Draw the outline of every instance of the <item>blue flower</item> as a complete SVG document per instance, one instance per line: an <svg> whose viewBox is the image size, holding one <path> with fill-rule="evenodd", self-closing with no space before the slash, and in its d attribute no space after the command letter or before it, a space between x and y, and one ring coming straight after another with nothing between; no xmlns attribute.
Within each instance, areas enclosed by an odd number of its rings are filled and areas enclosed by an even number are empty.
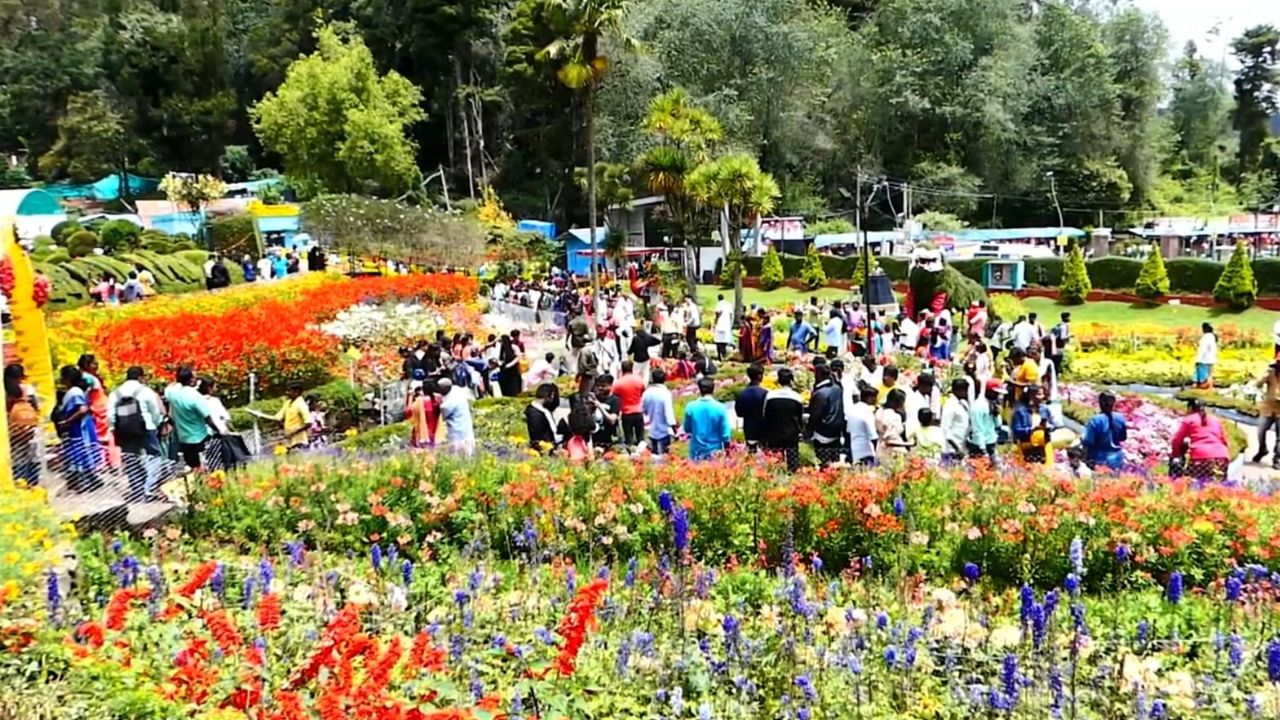
<svg viewBox="0 0 1280 720"><path fill-rule="evenodd" d="M811 557L811 565L814 572L816 573L821 571L823 567L823 562L821 558L815 553Z"/></svg>
<svg viewBox="0 0 1280 720"><path fill-rule="evenodd" d="M818 695L816 689L813 685L811 678L806 673L796 677L794 681L794 685L801 690L805 697L810 702L814 702L818 699Z"/></svg>
<svg viewBox="0 0 1280 720"><path fill-rule="evenodd" d="M374 543L370 550L371 562L376 573L381 573L383 562L383 552L379 543Z"/></svg>
<svg viewBox="0 0 1280 720"><path fill-rule="evenodd" d="M1032 609L1035 605L1036 594L1029 584L1024 583L1020 589L1020 621L1023 626L1029 623L1031 616Z"/></svg>
<svg viewBox="0 0 1280 720"><path fill-rule="evenodd" d="M1157 699L1152 702L1149 717L1153 720L1166 720L1168 716L1165 702L1161 699Z"/></svg>
<svg viewBox="0 0 1280 720"><path fill-rule="evenodd" d="M1002 662L1001 675L1001 679L1003 694L1008 698L1010 706L1016 705L1019 696L1018 681L1018 672L1017 657L1012 653L1007 653Z"/></svg>
<svg viewBox="0 0 1280 720"><path fill-rule="evenodd" d="M1227 602L1233 603L1240 601L1243 589L1243 582L1234 573L1225 577L1224 584L1225 595Z"/></svg>
<svg viewBox="0 0 1280 720"><path fill-rule="evenodd" d="M1240 635L1236 633L1232 633L1229 640L1228 647L1228 661L1233 674L1237 673L1242 665L1244 648L1243 645L1243 640Z"/></svg>
<svg viewBox="0 0 1280 720"><path fill-rule="evenodd" d="M671 516L674 546L678 554L682 554L688 548L689 542L689 528L687 512L683 507L677 507Z"/></svg>
<svg viewBox="0 0 1280 720"><path fill-rule="evenodd" d="M665 515L670 516L674 509L674 498L670 492L663 490L658 497L658 503L660 508Z"/></svg>
<svg viewBox="0 0 1280 720"><path fill-rule="evenodd" d="M1127 564L1131 557L1131 553L1128 547L1123 544L1119 544L1114 551L1114 555L1117 562L1122 565Z"/></svg>
<svg viewBox="0 0 1280 720"><path fill-rule="evenodd" d="M900 496L896 496L893 501L892 507L894 515L898 517L902 517L905 514L906 508L904 499Z"/></svg>
<svg viewBox="0 0 1280 720"><path fill-rule="evenodd" d="M48 571L46 581L46 604L50 616L56 616L62 604L62 599L58 577L53 571Z"/></svg>
<svg viewBox="0 0 1280 720"><path fill-rule="evenodd" d="M398 549L396 545L390 542L386 554L387 558L390 563L394 563L398 558Z"/></svg>
<svg viewBox="0 0 1280 720"><path fill-rule="evenodd" d="M1175 605L1179 603L1183 597L1184 591L1183 574L1178 571L1173 571L1170 575L1166 591L1166 595L1169 602Z"/></svg>
<svg viewBox="0 0 1280 720"><path fill-rule="evenodd" d="M893 645L888 645L883 652L883 656L887 666L892 669L896 667L897 664L898 654L897 648Z"/></svg>
<svg viewBox="0 0 1280 720"><path fill-rule="evenodd" d="M412 584L414 568L412 561L407 558L403 560L401 567L401 571L403 582L406 587Z"/></svg>
<svg viewBox="0 0 1280 720"><path fill-rule="evenodd" d="M1268 679L1273 683L1280 683L1280 641L1272 639L1267 646L1266 653Z"/></svg>
<svg viewBox="0 0 1280 720"><path fill-rule="evenodd" d="M456 590L454 593L454 602L460 607L464 606L470 601L470 596L465 590Z"/></svg>
<svg viewBox="0 0 1280 720"><path fill-rule="evenodd" d="M259 575L262 589L264 593L269 592L272 581L274 578L274 568L272 563L269 558L263 557L259 564Z"/></svg>
<svg viewBox="0 0 1280 720"><path fill-rule="evenodd" d="M633 556L629 561L627 571L623 581L626 588L630 589L634 587L636 579L636 575L638 564L637 558Z"/></svg>
<svg viewBox="0 0 1280 720"><path fill-rule="evenodd" d="M254 575L247 575L244 580L242 592L242 608L247 609L251 606L255 593L255 587L256 583Z"/></svg>
<svg viewBox="0 0 1280 720"><path fill-rule="evenodd" d="M1085 570L1084 563L1084 552L1083 541L1077 535L1070 543L1068 556L1073 569L1074 573L1078 575L1083 575Z"/></svg>
<svg viewBox="0 0 1280 720"><path fill-rule="evenodd" d="M110 549L112 553L117 555L121 553L123 548L122 542L118 539L113 541L110 545Z"/></svg>
<svg viewBox="0 0 1280 720"><path fill-rule="evenodd" d="M1069 573L1064 580L1064 588L1073 596L1079 595L1081 585L1079 576L1074 573Z"/></svg>
<svg viewBox="0 0 1280 720"><path fill-rule="evenodd" d="M225 593L225 567L220 561L216 566L213 574L210 579L209 583L210 587L217 597L223 598Z"/></svg>
<svg viewBox="0 0 1280 720"><path fill-rule="evenodd" d="M471 592L476 592L483 586L483 574L480 568L476 567L469 576L468 583L468 587ZM572 568L570 568L570 572L572 572Z"/></svg>
<svg viewBox="0 0 1280 720"><path fill-rule="evenodd" d="M291 566L296 569L301 567L305 559L304 544L300 541L286 542L285 547L290 559Z"/></svg>
<svg viewBox="0 0 1280 720"><path fill-rule="evenodd" d="M980 567L976 564L972 562L966 562L963 567L963 576L968 582L973 583L979 579L981 572Z"/></svg>

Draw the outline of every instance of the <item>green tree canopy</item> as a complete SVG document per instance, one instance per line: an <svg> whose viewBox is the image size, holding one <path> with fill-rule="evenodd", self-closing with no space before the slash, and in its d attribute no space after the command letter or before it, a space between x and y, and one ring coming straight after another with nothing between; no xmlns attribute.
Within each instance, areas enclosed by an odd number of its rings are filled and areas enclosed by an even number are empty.
<svg viewBox="0 0 1280 720"><path fill-rule="evenodd" d="M316 30L317 50L290 65L283 83L251 109L254 127L264 147L280 155L291 185L304 193L364 191L399 193L410 187L418 175L414 142L406 135L409 128L424 117L421 91L397 72L378 73L371 52L352 27L327 23Z"/></svg>

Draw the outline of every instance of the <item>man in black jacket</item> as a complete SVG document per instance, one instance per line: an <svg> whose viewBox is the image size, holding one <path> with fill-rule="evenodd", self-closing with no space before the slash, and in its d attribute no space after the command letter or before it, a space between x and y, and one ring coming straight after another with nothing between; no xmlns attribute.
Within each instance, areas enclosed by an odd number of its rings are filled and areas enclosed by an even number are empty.
<svg viewBox="0 0 1280 720"><path fill-rule="evenodd" d="M840 460L844 450L846 423L843 404L843 389L832 377L831 368L824 362L815 362L813 369L815 384L809 401L807 429L812 441L815 454L821 467L826 467Z"/></svg>
<svg viewBox="0 0 1280 720"><path fill-rule="evenodd" d="M794 472L799 466L798 446L804 429L804 402L792 387L794 379L792 371L785 367L777 371L777 380L779 387L766 395L763 408L764 446L767 451L784 454L789 470Z"/></svg>

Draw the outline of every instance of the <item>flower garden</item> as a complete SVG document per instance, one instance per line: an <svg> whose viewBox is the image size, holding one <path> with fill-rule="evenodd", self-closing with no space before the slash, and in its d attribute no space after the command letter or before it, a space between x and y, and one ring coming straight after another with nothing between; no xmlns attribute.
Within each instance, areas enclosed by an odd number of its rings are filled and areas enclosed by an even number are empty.
<svg viewBox="0 0 1280 720"><path fill-rule="evenodd" d="M1128 394L1120 402L1133 430L1127 456L1137 473L1081 480L1047 467L930 467L915 459L885 469L807 468L791 476L777 463L739 456L699 464L622 459L579 466L522 451L521 400L479 400L475 409L482 451L474 460L386 448L384 427L324 453L263 459L242 473L209 475L190 489L188 513L137 534L83 532L57 522L40 489L0 486L0 712L16 718L199 718L209 720L716 718L1269 718L1280 712L1280 499L1248 488L1171 482L1158 472L1177 413L1167 400ZM96 351L111 378L136 363L165 378L177 362L193 361L243 400L242 379L252 367L268 389L298 378L315 385L352 371L371 380L396 371L387 353L408 338L437 330L484 332L473 281L455 275L354 279L320 277L152 303L115 312L69 310L53 320L59 362ZM1097 400L1078 367L1062 389L1067 416L1084 414ZM716 394L736 393L742 368L726 364ZM686 382L672 384L679 405L692 395Z"/></svg>

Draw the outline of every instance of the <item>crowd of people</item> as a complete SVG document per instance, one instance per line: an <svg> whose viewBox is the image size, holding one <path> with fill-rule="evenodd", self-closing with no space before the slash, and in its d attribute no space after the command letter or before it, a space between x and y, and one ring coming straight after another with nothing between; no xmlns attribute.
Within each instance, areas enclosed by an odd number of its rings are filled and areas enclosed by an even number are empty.
<svg viewBox="0 0 1280 720"><path fill-rule="evenodd" d="M123 485L125 499L130 502L157 501L159 488L165 480L185 472L237 466L249 459L249 448L231 425L231 416L219 397L217 385L211 378L198 376L192 366L180 366L169 384L158 392L142 367L127 368L124 382L110 389L100 374L98 360L91 354L84 354L75 365L63 366L57 373L58 390L52 408L42 408L21 364L5 366L5 393L15 477L34 485L50 475L61 475L72 493L91 493L117 482ZM294 450L326 443L326 404L316 396L304 394L302 384L289 384L285 401L277 413L250 412L283 426L282 448ZM57 443L46 442L40 430L48 422L57 434Z"/></svg>

